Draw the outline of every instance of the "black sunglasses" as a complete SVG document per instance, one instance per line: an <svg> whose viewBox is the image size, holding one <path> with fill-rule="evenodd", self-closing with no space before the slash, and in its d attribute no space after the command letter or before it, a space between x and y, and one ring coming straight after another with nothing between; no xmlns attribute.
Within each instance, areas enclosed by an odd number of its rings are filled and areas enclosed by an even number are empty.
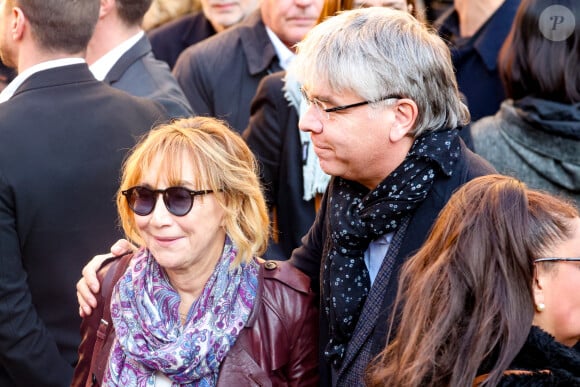
<svg viewBox="0 0 580 387"><path fill-rule="evenodd" d="M149 215L154 209L156 204L158 195L162 194L163 201L168 211L175 216L185 216L192 208L195 196L208 194L213 192L213 190L199 190L201 191L190 190L184 187L170 187L163 190L155 190L140 186L135 186L121 192L126 198L129 206L134 213L141 216Z"/></svg>
<svg viewBox="0 0 580 387"><path fill-rule="evenodd" d="M565 258L551 257L547 257L545 258L539 258L534 260L534 263L542 262L557 261L580 261L580 257L576 258Z"/></svg>

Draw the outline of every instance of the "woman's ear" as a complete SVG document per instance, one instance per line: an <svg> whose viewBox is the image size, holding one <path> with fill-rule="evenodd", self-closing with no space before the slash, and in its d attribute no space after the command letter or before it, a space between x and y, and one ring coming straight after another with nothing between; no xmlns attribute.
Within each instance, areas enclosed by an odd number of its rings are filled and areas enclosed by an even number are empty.
<svg viewBox="0 0 580 387"><path fill-rule="evenodd" d="M392 142L396 142L409 135L414 128L418 114L418 108L415 101L407 98L397 99L394 106L393 106L395 117L390 133L390 139Z"/></svg>
<svg viewBox="0 0 580 387"><path fill-rule="evenodd" d="M536 267L534 271L533 290L534 302L536 311L539 313L543 312L546 306L545 303L545 299L544 288L546 280L546 275L545 271Z"/></svg>

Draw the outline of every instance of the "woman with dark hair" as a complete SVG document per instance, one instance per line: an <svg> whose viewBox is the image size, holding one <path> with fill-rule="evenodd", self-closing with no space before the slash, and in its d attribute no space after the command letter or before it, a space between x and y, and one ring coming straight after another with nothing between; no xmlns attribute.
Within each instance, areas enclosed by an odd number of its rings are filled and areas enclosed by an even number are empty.
<svg viewBox="0 0 580 387"><path fill-rule="evenodd" d="M519 178L533 188L543 189L555 194L563 194L573 199L580 206L580 73L577 68L580 58L580 2L576 0L522 0L516 16L511 31L502 48L499 58L499 68L508 98L502 104L499 111L493 116L485 117L473 124L472 134L475 151L492 163L499 172ZM552 25L542 24L541 15L555 4L562 7L562 21L553 30Z"/></svg>
<svg viewBox="0 0 580 387"><path fill-rule="evenodd" d="M442 211L426 243L405 265L401 274L397 302L400 311L396 336L371 365L367 378L368 386L575 386L580 386L580 354L572 348L580 338L580 293L577 288L580 278L580 216L577 209L568 202L528 188L520 180L500 175L490 175L472 180L457 191Z"/></svg>

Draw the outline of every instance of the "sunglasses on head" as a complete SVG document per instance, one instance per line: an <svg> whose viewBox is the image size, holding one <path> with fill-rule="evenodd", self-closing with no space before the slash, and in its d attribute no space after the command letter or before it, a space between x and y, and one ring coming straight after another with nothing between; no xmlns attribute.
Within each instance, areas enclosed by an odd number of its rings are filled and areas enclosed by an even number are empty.
<svg viewBox="0 0 580 387"><path fill-rule="evenodd" d="M154 210L157 200L158 195L161 194L165 205L168 211L175 216L185 216L192 208L195 196L213 193L213 190L199 190L201 191L190 190L184 187L171 187L161 190L155 190L140 186L135 186L123 191L122 194L127 200L129 206L134 213L141 216L149 215Z"/></svg>

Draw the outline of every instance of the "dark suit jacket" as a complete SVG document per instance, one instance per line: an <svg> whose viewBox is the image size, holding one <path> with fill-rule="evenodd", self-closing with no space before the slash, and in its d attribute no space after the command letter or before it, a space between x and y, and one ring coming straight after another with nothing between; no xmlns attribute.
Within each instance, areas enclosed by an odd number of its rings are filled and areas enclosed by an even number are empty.
<svg viewBox="0 0 580 387"><path fill-rule="evenodd" d="M123 54L111 69L103 81L113 87L124 91L132 95L153 100L161 104L171 118L187 117L191 116L193 112L186 98L167 65L153 56L150 43L145 35L136 44Z"/></svg>
<svg viewBox="0 0 580 387"><path fill-rule="evenodd" d="M436 179L426 199L411 216L410 222L403 237L402 242L395 259L386 292L378 305L373 305L369 302L365 303L362 311L358 323L347 349L338 380L338 385L342 385L340 378L349 372L349 367L356 361L359 351L369 340L373 356L377 354L384 348L392 305L396 295L398 284L398 277L401 266L424 242L429 231L440 211L447 202L453 192L464 183L476 177L494 172L493 167L483 159L472 152L462 142L462 153L459 160L456 164L452 176L441 176ZM330 211L326 193L312 228L302 240L303 245L293 252L290 262L311 277L313 286L320 288L321 280L321 268L328 254L330 233L328 215ZM330 365L322 354L322 350L328 341L328 329L329 323L322 307L320 316L321 322L320 342L321 346L321 386L330 385ZM357 329L360 324L371 327L364 330ZM369 310L378 312L368 314ZM373 288L378 283L374 281Z"/></svg>
<svg viewBox="0 0 580 387"><path fill-rule="evenodd" d="M243 136L254 153L260 164L261 180L264 186L266 199L270 208L276 208L278 231L278 244L270 247L267 255L269 259L288 259L294 248L300 246L301 239L307 232L314 220L315 216L314 200L304 201L303 195L302 153L298 125L298 115L295 107L289 105L282 89L285 72L278 72L267 76L260 83L255 97L252 102L250 122L248 128L244 131Z"/></svg>
<svg viewBox="0 0 580 387"><path fill-rule="evenodd" d="M239 133L243 133L249 122L251 100L255 94L260 80L269 73L281 70L275 50L268 36L259 10L234 27L190 47L181 54L173 71L193 109L197 114L216 117L226 121Z"/></svg>
<svg viewBox="0 0 580 387"><path fill-rule="evenodd" d="M119 182L120 166L128 149L134 145L136 138L147 132L156 122L167 118L161 107L153 102L136 98L110 87L95 79L85 63L50 69L33 74L17 90L11 99L0 105L0 386L69 386L77 357L80 321L75 286L84 265L89 258L102 251L121 235L118 226L114 199Z"/></svg>
<svg viewBox="0 0 580 387"><path fill-rule="evenodd" d="M215 30L202 11L189 14L162 25L148 32L148 36L152 47L153 52L156 58L166 62L170 68L173 68L181 52L190 46L216 34Z"/></svg>

